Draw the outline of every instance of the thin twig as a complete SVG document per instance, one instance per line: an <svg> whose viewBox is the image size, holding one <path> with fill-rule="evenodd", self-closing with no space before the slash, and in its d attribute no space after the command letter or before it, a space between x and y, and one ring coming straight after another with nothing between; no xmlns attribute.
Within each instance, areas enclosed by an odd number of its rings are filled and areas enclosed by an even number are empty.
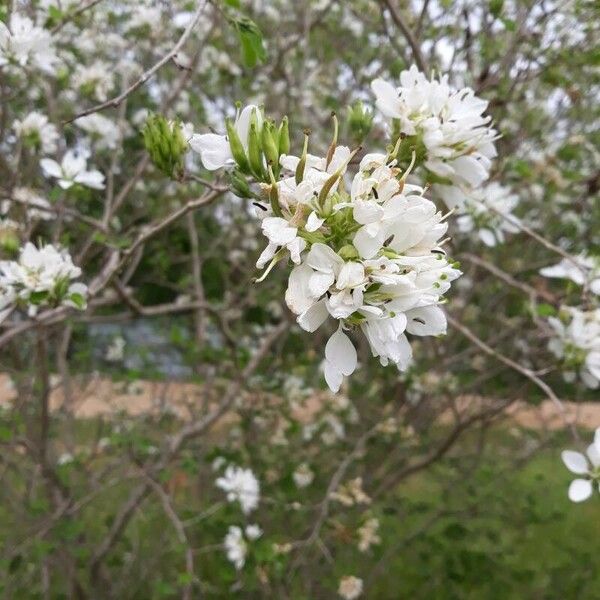
<svg viewBox="0 0 600 600"><path fill-rule="evenodd" d="M175 56L183 46L189 37L193 29L199 20L206 4L206 0L202 0L199 4L193 17L176 44L173 47L165 56L146 71L135 82L119 95L82 112L79 113L65 122L67 124L87 115L105 110L105 109L118 107L130 94L146 83L149 79Z"/></svg>

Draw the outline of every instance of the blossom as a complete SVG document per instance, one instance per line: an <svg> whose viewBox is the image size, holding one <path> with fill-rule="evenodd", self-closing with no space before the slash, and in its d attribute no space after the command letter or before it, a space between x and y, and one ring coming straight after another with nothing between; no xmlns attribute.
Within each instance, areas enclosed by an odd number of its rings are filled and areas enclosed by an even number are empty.
<svg viewBox="0 0 600 600"><path fill-rule="evenodd" d="M244 566L247 553L247 544L244 539L242 529L237 526L230 526L224 540L224 544L228 560L233 563L236 569L240 570Z"/></svg>
<svg viewBox="0 0 600 600"><path fill-rule="evenodd" d="M38 248L29 242L22 248L18 261L0 261L0 289L2 296L0 303L0 309L14 302L23 302L29 305L29 311L31 315L35 315L38 306L48 304L61 304L78 308L85 308L87 288L84 284L71 282L81 275L81 269L73 264L71 257L66 251L62 251L51 245L46 245Z"/></svg>
<svg viewBox="0 0 600 600"><path fill-rule="evenodd" d="M571 259L564 258L558 263L554 265L542 268L539 273L545 277L567 279L581 286L587 282L592 293L600 295L600 260L582 254Z"/></svg>
<svg viewBox="0 0 600 600"><path fill-rule="evenodd" d="M446 258L442 239L448 228L446 218L426 196L424 187L405 182L410 171L400 169L396 155L371 152L362 159L348 189L344 177L357 150L334 144L324 158L310 154L306 135L302 156L281 153L278 161L284 172L278 181L273 175L268 184L251 169L243 171L254 174L271 206L263 211L261 228L269 243L256 261L259 268L267 267L258 282L262 281L279 261L289 255L294 266L289 276L285 299L301 328L312 333L332 318L338 323L326 344L322 372L331 391L338 392L345 378L359 366L352 335L363 332L373 353L383 365L392 363L402 370L407 368L413 354L406 334L420 336L445 334L446 317L439 306L452 281L462 274ZM215 152L219 159L208 163L217 168L233 162L232 151L225 136L217 136L223 149L202 147L200 152ZM235 123L240 139L245 139L255 107L246 107ZM269 121L265 121L265 133L269 134Z"/></svg>
<svg viewBox="0 0 600 600"><path fill-rule="evenodd" d="M34 111L25 116L22 120L16 120L13 126L17 134L35 148L39 148L44 153L54 153L57 148L57 142L59 139L59 134L56 126L49 122L48 117L41 113Z"/></svg>
<svg viewBox="0 0 600 600"><path fill-rule="evenodd" d="M359 551L363 552L367 552L372 545L376 545L381 543L381 539L378 534L379 524L379 520L376 518L369 518L357 531L359 539L358 546Z"/></svg>
<svg viewBox="0 0 600 600"><path fill-rule="evenodd" d="M568 494L570 500L574 502L581 502L586 500L592 495L593 491L594 482L597 482L598 489L600 493L600 428L596 428L593 443L588 446L585 454L571 450L566 450L561 453L561 457L568 470L577 475L585 476L572 481L569 487Z"/></svg>
<svg viewBox="0 0 600 600"><path fill-rule="evenodd" d="M64 189L68 189L75 184L80 184L95 189L104 189L104 175L97 170L87 170L87 154L70 150L65 153L65 154L60 164L53 159L45 158L40 161L42 169L47 177L52 177L58 179L59 186Z"/></svg>
<svg viewBox="0 0 600 600"><path fill-rule="evenodd" d="M80 118L75 121L76 125L89 134L97 141L97 145L99 149L114 149L118 147L121 139L121 132L117 124L106 117L98 113L94 113Z"/></svg>
<svg viewBox="0 0 600 600"><path fill-rule="evenodd" d="M358 598L362 595L364 585L363 584L363 580L354 576L345 576L340 579L338 590L338 594L345 600L354 600Z"/></svg>
<svg viewBox="0 0 600 600"><path fill-rule="evenodd" d="M234 164L234 159L229 141L226 135L220 135L212 133L206 134L193 134L189 142L192 150L200 154L200 158L205 168L212 171L226 166L230 166ZM257 126L259 130L262 125L262 112L254 105L248 105L239 113L235 121L234 128L246 152L248 148L248 136L250 129L250 123L253 112L255 112L257 121Z"/></svg>
<svg viewBox="0 0 600 600"><path fill-rule="evenodd" d="M549 317L548 321L555 334L549 343L549 349L557 358L561 359L567 374L578 371L583 382L588 388L595 389L600 386L600 307L594 310L584 311L571 307L565 307L561 312L562 319L554 317Z"/></svg>
<svg viewBox="0 0 600 600"><path fill-rule="evenodd" d="M515 233L519 231L519 219L512 214L519 201L519 197L511 193L510 189L496 182L492 182L483 188L473 191L471 195L466 201L464 207L465 213L456 218L459 231L467 233L476 229L479 238L487 247L493 247L505 241L505 233Z"/></svg>
<svg viewBox="0 0 600 600"><path fill-rule="evenodd" d="M75 88L80 90L85 94L92 96L102 102L108 100L108 95L114 86L114 70L109 64L102 61L96 61L90 65L78 65L73 75L72 83Z"/></svg>
<svg viewBox="0 0 600 600"><path fill-rule="evenodd" d="M31 19L16 12L12 14L8 26L0 20L0 66L5 65L12 61L21 66L30 64L47 73L52 73L57 62L51 34L42 28L35 25Z"/></svg>
<svg viewBox="0 0 600 600"><path fill-rule="evenodd" d="M248 541L253 541L262 536L263 532L261 528L255 524L247 525L244 531L240 526L230 526L224 540L224 545L228 560L233 563L237 570L241 570L245 563L248 551Z"/></svg>
<svg viewBox="0 0 600 600"><path fill-rule="evenodd" d="M248 514L258 507L260 495L260 489L258 480L250 469L245 469L230 464L225 471L224 476L218 478L215 483L217 487L225 491L229 502L239 501L244 514Z"/></svg>
<svg viewBox="0 0 600 600"><path fill-rule="evenodd" d="M496 132L489 125L490 118L483 115L488 103L477 97L472 89L453 90L448 83L447 76L429 80L414 66L400 74L400 86L396 87L383 79L375 79L371 85L376 98L376 105L383 116L392 119L396 124L396 135L402 134L407 137L405 148L415 148L418 160L431 176L425 178L435 184L434 189L449 207L464 203L464 190L478 187L488 178L492 159L496 154L494 143Z"/></svg>
<svg viewBox="0 0 600 600"><path fill-rule="evenodd" d="M292 475L294 482L298 488L302 488L306 487L310 485L314 479L314 473L308 464L302 463L295 469Z"/></svg>
<svg viewBox="0 0 600 600"><path fill-rule="evenodd" d="M273 258L280 247L285 247L290 253L293 263L300 264L300 253L306 248L306 241L297 236L298 229L290 225L285 219L277 217L265 217L261 225L263 232L269 241L268 245L258 258L256 265L258 268L262 268Z"/></svg>

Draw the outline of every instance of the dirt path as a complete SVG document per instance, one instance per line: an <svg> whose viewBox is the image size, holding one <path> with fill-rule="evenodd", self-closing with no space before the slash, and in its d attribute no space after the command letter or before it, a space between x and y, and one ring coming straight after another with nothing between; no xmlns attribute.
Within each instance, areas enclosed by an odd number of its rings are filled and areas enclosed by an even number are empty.
<svg viewBox="0 0 600 600"><path fill-rule="evenodd" d="M85 378L75 378L71 383L71 409L77 418L113 417L119 414L134 416L170 413L183 420L188 420L198 407L207 402L206 390L200 385L176 381L162 382L140 380L132 383L116 382L98 375L93 375ZM600 402L565 402L564 407L567 414L563 415L554 403L548 400L536 407L522 402L516 402L507 412L508 417L512 419L516 425L533 429L559 429L565 427L565 419L585 428L594 429L600 426ZM0 406L11 406L16 400L16 393L10 377L0 372ZM65 394L59 382L55 382L51 395L50 406L55 411L63 406ZM476 396L469 396L457 399L460 412L475 408L486 400ZM314 403L310 398L305 409L312 413L321 404L316 398Z"/></svg>

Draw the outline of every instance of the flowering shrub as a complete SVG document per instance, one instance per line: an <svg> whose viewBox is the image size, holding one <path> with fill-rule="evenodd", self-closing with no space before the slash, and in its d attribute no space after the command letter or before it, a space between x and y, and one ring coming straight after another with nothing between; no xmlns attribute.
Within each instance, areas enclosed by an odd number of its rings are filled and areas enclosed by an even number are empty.
<svg viewBox="0 0 600 600"><path fill-rule="evenodd" d="M594 428L600 378L599 176L597 78L597 7L592 3L474 1L409 3L392 0L330 1L184 0L14 0L0 6L0 439L2 450L0 589L6 597L148 598L245 597L317 598L406 597L494 597L591 597L600 585L590 558L577 535L549 541L564 552L554 561L521 561L516 555L534 524L581 518L590 539L597 506L599 432L586 453L563 451L563 462L576 476L567 495L579 508L548 492L561 489L560 447L578 447ZM535 460L548 460L529 486L516 482ZM495 516L501 528L479 522L482 514ZM545 427L532 426L538 405ZM505 576L500 561L505 559L515 577Z"/></svg>

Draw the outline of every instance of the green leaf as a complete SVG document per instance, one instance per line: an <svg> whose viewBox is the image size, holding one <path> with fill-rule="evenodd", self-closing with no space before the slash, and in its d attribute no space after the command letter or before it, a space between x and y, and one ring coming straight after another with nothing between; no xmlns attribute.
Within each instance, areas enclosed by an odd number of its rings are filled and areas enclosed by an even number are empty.
<svg viewBox="0 0 600 600"><path fill-rule="evenodd" d="M233 24L237 31L241 47L242 59L245 66L251 68L255 67L258 62L264 62L266 59L266 51L264 47L262 33L256 24L250 19L246 17L241 17L234 20Z"/></svg>
<svg viewBox="0 0 600 600"><path fill-rule="evenodd" d="M556 310L552 305L545 303L540 303L542 304L537 305L537 314L540 316L545 317L552 316L556 315Z"/></svg>

